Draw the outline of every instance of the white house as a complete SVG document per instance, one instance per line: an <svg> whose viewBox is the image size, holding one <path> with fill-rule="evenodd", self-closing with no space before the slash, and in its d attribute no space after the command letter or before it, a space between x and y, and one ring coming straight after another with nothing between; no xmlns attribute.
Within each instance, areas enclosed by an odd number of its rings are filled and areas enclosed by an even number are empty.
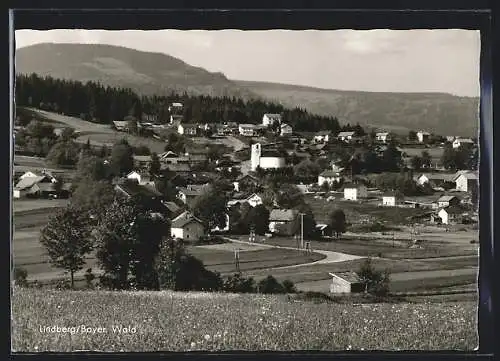
<svg viewBox="0 0 500 361"><path fill-rule="evenodd" d="M171 114L170 117L169 121L171 125L172 124L181 123L183 119L183 115L173 114Z"/></svg>
<svg viewBox="0 0 500 361"><path fill-rule="evenodd" d="M233 183L234 190L239 193L242 183L243 185L247 184L256 185L259 183L259 178L256 177L250 174L245 174L247 175L242 175L236 179Z"/></svg>
<svg viewBox="0 0 500 361"><path fill-rule="evenodd" d="M179 124L178 127L178 133L182 135L196 136L197 134L198 126L195 124L190 124L184 123L186 124Z"/></svg>
<svg viewBox="0 0 500 361"><path fill-rule="evenodd" d="M331 132L329 131L321 131L317 133L316 134L313 139L314 139L315 142L329 142L331 136Z"/></svg>
<svg viewBox="0 0 500 361"><path fill-rule="evenodd" d="M424 143L428 141L430 136L430 133L425 131L421 131L423 130L417 132L417 138L419 143Z"/></svg>
<svg viewBox="0 0 500 361"><path fill-rule="evenodd" d="M339 184L342 178L341 173L340 171L330 170L326 170L324 171L318 175L318 185L321 186L325 183L329 184L327 185L331 185L335 182Z"/></svg>
<svg viewBox="0 0 500 361"><path fill-rule="evenodd" d="M452 143L456 138L456 136L446 136L446 141Z"/></svg>
<svg viewBox="0 0 500 361"><path fill-rule="evenodd" d="M292 134L293 133L293 129L289 124L283 123L280 126L280 136L287 136Z"/></svg>
<svg viewBox="0 0 500 361"><path fill-rule="evenodd" d="M238 130L240 135L251 137L255 136L256 132L256 125L252 124L239 124Z"/></svg>
<svg viewBox="0 0 500 361"><path fill-rule="evenodd" d="M181 214L172 220L171 227L171 237L184 240L198 240L205 235L205 231L204 227L203 222L188 211L186 211Z"/></svg>
<svg viewBox="0 0 500 361"><path fill-rule="evenodd" d="M154 183L151 178L151 177L148 173L140 171L132 171L125 177L128 179L132 179L137 181L140 185L153 184L155 184Z"/></svg>
<svg viewBox="0 0 500 361"><path fill-rule="evenodd" d="M263 115L262 121L262 125L266 126L273 125L276 123L281 123L281 115L279 114L275 114L267 113Z"/></svg>
<svg viewBox="0 0 500 361"><path fill-rule="evenodd" d="M389 132L379 132L377 133L376 134L376 140L380 142L386 143L390 141L391 140L391 136Z"/></svg>
<svg viewBox="0 0 500 361"><path fill-rule="evenodd" d="M458 222L460 220L462 213L463 215L463 210L458 207L451 206L449 207L443 208L438 212L438 216L441 220L442 225L443 224L449 224Z"/></svg>
<svg viewBox="0 0 500 361"><path fill-rule="evenodd" d="M453 141L452 146L455 149L464 146L471 146L475 143L469 138L457 138Z"/></svg>
<svg viewBox="0 0 500 361"><path fill-rule="evenodd" d="M383 194L382 199L382 205L385 206L395 207L396 206L399 199L398 195L394 192L387 192Z"/></svg>
<svg viewBox="0 0 500 361"><path fill-rule="evenodd" d="M354 131L347 131L345 132L339 132L337 136L337 137L340 141L349 142L353 137L355 133Z"/></svg>
<svg viewBox="0 0 500 361"><path fill-rule="evenodd" d="M445 173L425 173L420 175L415 178L416 183L420 185L424 185L426 183L431 183L436 186L438 186L445 182L452 182L454 178L455 174Z"/></svg>
<svg viewBox="0 0 500 361"><path fill-rule="evenodd" d="M472 172L465 172L467 173L462 173L457 175L454 180L454 181L456 185L456 190L463 192L472 192L473 190L477 190L478 184L478 177L476 173Z"/></svg>
<svg viewBox="0 0 500 361"><path fill-rule="evenodd" d="M361 198L366 198L367 196L367 188L365 185L361 184L348 184L344 186L344 199L347 200L357 200Z"/></svg>
<svg viewBox="0 0 500 361"><path fill-rule="evenodd" d="M254 171L259 167L263 169L273 169L282 168L286 166L286 162L285 157L275 150L263 150L261 143L256 143L251 146L251 170Z"/></svg>
<svg viewBox="0 0 500 361"><path fill-rule="evenodd" d="M361 282L359 277L356 273L352 272L342 272L338 273L328 273L332 278L332 282L330 285L330 293L334 293L337 294L342 293L346 293L363 292L364 288Z"/></svg>

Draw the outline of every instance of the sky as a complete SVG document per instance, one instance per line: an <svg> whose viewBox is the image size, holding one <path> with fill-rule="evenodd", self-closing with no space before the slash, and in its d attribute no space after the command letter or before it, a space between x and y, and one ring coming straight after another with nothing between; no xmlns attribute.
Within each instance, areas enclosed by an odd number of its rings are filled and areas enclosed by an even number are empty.
<svg viewBox="0 0 500 361"><path fill-rule="evenodd" d="M203 30L163 30L147 31L131 30L123 31L58 29L46 31L20 30L15 31L16 48L42 43L96 43L123 46L143 51L163 53L176 57L191 65L201 67L213 72L223 72L229 79L262 81L309 86L331 89L384 92L441 92L464 96L479 96L479 74L480 40L479 31L454 29L434 30L312 30L272 30L258 31L224 30L217 31Z"/></svg>

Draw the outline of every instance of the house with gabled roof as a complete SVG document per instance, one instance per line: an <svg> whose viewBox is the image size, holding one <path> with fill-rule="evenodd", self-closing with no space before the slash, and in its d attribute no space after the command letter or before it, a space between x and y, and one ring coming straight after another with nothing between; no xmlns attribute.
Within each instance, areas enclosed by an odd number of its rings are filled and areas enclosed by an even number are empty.
<svg viewBox="0 0 500 361"><path fill-rule="evenodd" d="M340 183L342 179L342 177L341 170L337 170L330 169L326 170L325 170L318 175L318 185L321 186L326 183L331 186L334 183Z"/></svg>
<svg viewBox="0 0 500 361"><path fill-rule="evenodd" d="M189 136L196 136L198 133L198 125L193 123L182 123L178 125L178 134Z"/></svg>
<svg viewBox="0 0 500 361"><path fill-rule="evenodd" d="M280 136L288 136L292 134L293 133L293 129L292 126L286 123L282 123L280 126Z"/></svg>
<svg viewBox="0 0 500 361"><path fill-rule="evenodd" d="M357 184L349 183L344 185L343 189L344 193L344 199L347 200L354 200L354 201L358 200L362 198L366 198L368 195L367 191L367 187L363 184Z"/></svg>
<svg viewBox="0 0 500 361"><path fill-rule="evenodd" d="M263 204L262 197L255 193L251 193L253 194L239 194L234 195L232 199L228 201L227 205L230 207L236 204L240 204L247 203L252 207Z"/></svg>
<svg viewBox="0 0 500 361"><path fill-rule="evenodd" d="M419 143L426 143L429 139L431 134L430 133L426 131L421 130L419 131L418 131L416 135L417 135L417 139Z"/></svg>
<svg viewBox="0 0 500 361"><path fill-rule="evenodd" d="M380 142L385 143L389 142L391 140L391 136L389 132L377 132L376 135L376 140Z"/></svg>
<svg viewBox="0 0 500 361"><path fill-rule="evenodd" d="M279 123L280 124L282 120L281 114L277 114L267 113L263 115L262 121L262 125L266 126L273 125L277 123Z"/></svg>
<svg viewBox="0 0 500 361"><path fill-rule="evenodd" d="M274 209L270 212L269 221L269 229L271 233L279 235L285 235L290 236L296 234L299 226L299 211L294 209Z"/></svg>
<svg viewBox="0 0 500 361"><path fill-rule="evenodd" d="M337 138L338 140L346 142L350 142L353 138L355 134L355 132L353 131L343 131L338 133Z"/></svg>
<svg viewBox="0 0 500 361"><path fill-rule="evenodd" d="M466 171L461 173L457 173L457 174L453 180L454 181L456 186L456 190L463 192L470 192L474 191L478 189L478 180L479 182L478 176L476 172L468 171Z"/></svg>
<svg viewBox="0 0 500 361"><path fill-rule="evenodd" d="M358 274L353 271L348 272L328 273L332 278L332 282L330 285L330 293L334 293L336 294L343 293L355 293L364 292L365 290L363 285Z"/></svg>
<svg viewBox="0 0 500 361"><path fill-rule="evenodd" d="M134 180L138 182L138 184L143 185L150 184L154 184L154 182L149 172L141 170L134 170L127 174L126 177L127 179Z"/></svg>
<svg viewBox="0 0 500 361"><path fill-rule="evenodd" d="M461 207L455 206L450 206L440 209L438 212L438 216L441 220L442 225L443 224L448 224L459 223L461 220L464 213L464 211Z"/></svg>
<svg viewBox="0 0 500 361"><path fill-rule="evenodd" d="M313 138L314 141L317 142L329 142L331 137L332 136L331 131L325 130L327 131L320 131L315 134Z"/></svg>
<svg viewBox="0 0 500 361"><path fill-rule="evenodd" d="M452 147L456 149L457 148L463 147L465 146L469 146L469 147L474 145L474 141L472 139L468 138L456 138L452 143Z"/></svg>
<svg viewBox="0 0 500 361"><path fill-rule="evenodd" d="M171 221L171 236L175 239L179 239L189 241L197 241L205 235L205 226L202 220L196 217L189 211L185 211Z"/></svg>

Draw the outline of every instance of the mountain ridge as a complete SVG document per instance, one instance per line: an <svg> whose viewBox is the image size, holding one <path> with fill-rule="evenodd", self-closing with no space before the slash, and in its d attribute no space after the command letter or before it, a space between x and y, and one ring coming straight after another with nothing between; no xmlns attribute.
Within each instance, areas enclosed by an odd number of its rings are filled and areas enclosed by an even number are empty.
<svg viewBox="0 0 500 361"><path fill-rule="evenodd" d="M312 113L337 117L341 123L348 123L399 132L420 128L442 134L448 134L452 128L457 136L477 136L479 98L458 96L446 93L420 93L374 92L327 89L308 86L230 79L220 72L210 72L201 67L192 66L182 60L160 52L150 52L140 51L121 46L97 44L42 43L21 48L16 51L16 72L24 74L36 73L42 76L82 81L94 81L105 85L130 88L140 94L151 95L163 95L173 92L187 93L191 95L232 96L245 100L252 99L260 99L277 102L289 108L301 107Z"/></svg>

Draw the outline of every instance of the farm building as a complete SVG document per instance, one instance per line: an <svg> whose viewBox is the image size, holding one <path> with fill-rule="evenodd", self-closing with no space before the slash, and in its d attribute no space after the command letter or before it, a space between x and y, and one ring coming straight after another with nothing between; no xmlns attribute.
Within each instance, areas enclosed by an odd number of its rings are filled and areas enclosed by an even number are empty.
<svg viewBox="0 0 500 361"><path fill-rule="evenodd" d="M208 189L209 185L205 184L203 185L187 185L187 187L181 187L178 192L177 197L179 199L184 203L191 207L195 198L200 195L207 189Z"/></svg>
<svg viewBox="0 0 500 361"><path fill-rule="evenodd" d="M292 134L293 132L293 128L289 124L283 123L280 126L280 136L287 136Z"/></svg>
<svg viewBox="0 0 500 361"><path fill-rule="evenodd" d="M273 114L267 113L263 115L262 121L262 125L266 126L273 125L277 123L279 123L280 124L282 120L280 114Z"/></svg>
<svg viewBox="0 0 500 361"><path fill-rule="evenodd" d="M438 212L438 216L441 220L442 225L443 224L451 224L460 222L462 215L465 212L460 207L454 206L448 206L450 207L443 208Z"/></svg>
<svg viewBox="0 0 500 361"><path fill-rule="evenodd" d="M148 172L138 170L136 171L132 171L125 177L128 179L135 180L141 185L150 184L154 184L150 175Z"/></svg>
<svg viewBox="0 0 500 361"><path fill-rule="evenodd" d="M128 131L129 129L128 125L128 121L113 121L113 124L116 130L119 131Z"/></svg>
<svg viewBox="0 0 500 361"><path fill-rule="evenodd" d="M285 157L277 151L273 150L263 150L260 143L256 143L251 146L251 170L254 171L259 167L263 169L270 169L283 168L286 164Z"/></svg>
<svg viewBox="0 0 500 361"><path fill-rule="evenodd" d="M317 132L313 139L314 139L315 142L329 142L329 141L331 137L331 132L329 131L319 131L321 132Z"/></svg>
<svg viewBox="0 0 500 361"><path fill-rule="evenodd" d="M424 185L425 183L429 183L430 185L435 187L440 186L445 183L448 182L453 182L455 175L454 173L439 173L435 172L437 173L425 173L420 175L415 178L416 182L420 185Z"/></svg>
<svg viewBox="0 0 500 361"><path fill-rule="evenodd" d="M390 133L386 132L380 132L376 133L376 140L380 142L385 143L389 142L391 140L391 136Z"/></svg>
<svg viewBox="0 0 500 361"><path fill-rule="evenodd" d="M15 185L13 191L13 198L31 197L35 197L39 193L38 188L33 186L43 183L54 184L58 182L53 176L48 173L41 173L39 174L34 172L28 171L19 177L19 181Z"/></svg>
<svg viewBox="0 0 500 361"><path fill-rule="evenodd" d="M451 206L457 206L460 204L460 200L458 197L450 195L443 195L445 196L441 196L436 202L437 204L437 208L443 208Z"/></svg>
<svg viewBox="0 0 500 361"><path fill-rule="evenodd" d="M248 195L240 194L241 195L236 195L227 203L228 207L230 207L236 204L240 204L247 203L252 207L263 204L261 196L255 193Z"/></svg>
<svg viewBox="0 0 500 361"><path fill-rule="evenodd" d="M365 185L361 184L346 184L344 187L344 199L347 200L357 200L361 198L366 198L368 194L367 192L367 188Z"/></svg>
<svg viewBox="0 0 500 361"><path fill-rule="evenodd" d="M178 127L178 134L189 136L196 136L198 133L198 128L197 124L190 124L187 123L183 124L179 124Z"/></svg>
<svg viewBox="0 0 500 361"><path fill-rule="evenodd" d="M393 207L397 206L399 201L401 201L401 197L396 193L398 192L389 191L391 192L385 192L382 196L382 205L385 206L389 206Z"/></svg>
<svg viewBox="0 0 500 361"><path fill-rule="evenodd" d="M181 214L172 220L171 227L171 235L173 238L185 240L198 240L205 235L205 228L203 222L188 211L186 211Z"/></svg>
<svg viewBox="0 0 500 361"><path fill-rule="evenodd" d="M282 235L288 235L286 236L294 235L297 231L300 225L299 214L298 210L288 209L274 209L270 212L269 221L269 228L270 232L275 234Z"/></svg>
<svg viewBox="0 0 500 361"><path fill-rule="evenodd" d="M429 140L430 136L430 133L426 131L422 131L422 130L417 132L417 138L419 143L425 143Z"/></svg>
<svg viewBox="0 0 500 361"><path fill-rule="evenodd" d="M337 136L338 140L346 142L350 142L354 136L355 132L353 131L348 131L346 132L339 132Z"/></svg>
<svg viewBox="0 0 500 361"><path fill-rule="evenodd" d="M478 184L478 177L476 173L472 172L467 172L459 174L455 177L454 181L456 185L456 190L463 192L472 192L476 190L477 190Z"/></svg>
<svg viewBox="0 0 500 361"><path fill-rule="evenodd" d="M452 147L456 149L457 148L467 146L473 146L474 144L473 140L469 138L457 138L453 141L452 146Z"/></svg>
<svg viewBox="0 0 500 361"><path fill-rule="evenodd" d="M330 170L326 170L324 171L318 175L318 185L321 186L326 183L329 185L331 185L335 182L339 184L342 178L341 173L340 171Z"/></svg>
<svg viewBox="0 0 500 361"><path fill-rule="evenodd" d="M364 292L364 287L359 277L356 273L352 272L341 272L339 273L328 273L332 278L332 282L330 285L330 293L336 293L334 294L343 293L355 293Z"/></svg>

